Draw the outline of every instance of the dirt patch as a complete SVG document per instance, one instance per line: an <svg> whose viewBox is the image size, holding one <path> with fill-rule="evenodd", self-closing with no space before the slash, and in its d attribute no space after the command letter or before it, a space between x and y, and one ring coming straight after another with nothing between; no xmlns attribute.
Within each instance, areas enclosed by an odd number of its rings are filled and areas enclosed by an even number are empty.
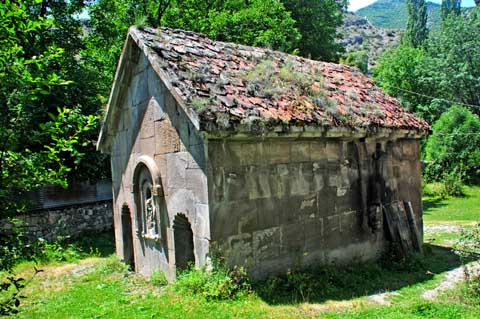
<svg viewBox="0 0 480 319"><path fill-rule="evenodd" d="M424 232L427 234L433 234L441 232L446 233L444 232L451 233L455 233L460 231L461 229L461 227L460 226L450 225L434 225L430 226L425 226L424 228Z"/></svg>
<svg viewBox="0 0 480 319"><path fill-rule="evenodd" d="M75 274L87 268L91 268L99 260L95 258L88 258L79 261L78 263L67 264L63 265L39 267L37 267L43 271L36 276L41 277L39 278L46 277L57 277L70 274Z"/></svg>
<svg viewBox="0 0 480 319"><path fill-rule="evenodd" d="M90 258L79 261L78 263L53 266L35 267L40 271L34 276L35 271L33 267L22 272L19 276L38 283L40 290L51 292L61 291L66 289L72 284L72 277L78 278L86 274L94 269L94 265L98 262L98 259L93 258ZM31 294L34 289L33 285L27 285L24 291L27 296Z"/></svg>
<svg viewBox="0 0 480 319"><path fill-rule="evenodd" d="M395 295L399 295L399 293L395 291L391 292L387 292L371 295L367 297L367 302L370 303L384 305L390 305L391 303L390 299L388 298Z"/></svg>

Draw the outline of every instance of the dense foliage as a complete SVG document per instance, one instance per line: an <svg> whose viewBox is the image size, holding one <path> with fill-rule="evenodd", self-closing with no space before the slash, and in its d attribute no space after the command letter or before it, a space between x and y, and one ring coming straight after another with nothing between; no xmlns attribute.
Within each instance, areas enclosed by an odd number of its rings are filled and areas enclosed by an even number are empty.
<svg viewBox="0 0 480 319"><path fill-rule="evenodd" d="M374 79L389 93L400 98L407 107L429 121L434 122L451 104L465 104L474 114L480 114L480 108L475 105L480 105L480 56L480 37L474 35L480 34L480 15L477 7L476 13L468 17L450 16L444 23L441 29L431 32L424 48L414 48L404 45L387 52L380 60L378 66L374 71Z"/></svg>
<svg viewBox="0 0 480 319"><path fill-rule="evenodd" d="M380 60L378 66L374 71L374 77L377 83L389 93L399 98L406 107L431 123L435 123L433 127L433 134L428 141L424 156L432 164L427 169L427 176L431 179L447 178L452 179L453 170L472 180L480 176L478 169L478 153L475 149L480 135L477 126L480 106L480 37L476 36L480 33L480 11L478 7L472 14L466 16L451 14L445 18L440 29L432 31L422 46L415 48L412 43L405 43L387 52ZM454 105L459 105L465 108L460 108Z"/></svg>
<svg viewBox="0 0 480 319"><path fill-rule="evenodd" d="M324 61L338 61L339 55L343 50L342 45L334 40L338 35L337 28L343 24L343 12L347 8L348 0L326 0L322 1L314 0L282 0L281 2L285 5L286 9L290 12L301 35L301 40L298 44L299 53L303 56Z"/></svg>
<svg viewBox="0 0 480 319"><path fill-rule="evenodd" d="M425 149L425 159L430 163L427 167L426 174L432 179L437 179L445 173L454 174L465 174L465 178L473 178L480 175L480 135L480 120L478 116L471 113L464 107L454 106L441 115L439 119L433 126L433 132L427 142Z"/></svg>
<svg viewBox="0 0 480 319"><path fill-rule="evenodd" d="M290 14L280 2L275 0L253 0L248 2L240 0L216 1L191 1L174 1L165 12L162 23L165 26L201 32L217 40L265 47L290 52L296 48L300 35Z"/></svg>
<svg viewBox="0 0 480 319"><path fill-rule="evenodd" d="M407 26L403 38L404 42L413 47L418 47L422 45L426 39L428 34L427 23L427 8L425 0L407 0L408 15Z"/></svg>
<svg viewBox="0 0 480 319"><path fill-rule="evenodd" d="M76 93L71 92L72 81L65 76L72 58L66 57L65 50L51 40L55 35L51 33L56 31L54 18L43 13L43 6L36 1L11 1L0 4L0 49L0 123L0 194L1 216L12 214L22 208L23 203L19 203L17 196L21 193L47 183L66 185L68 174L78 166L83 156L88 134L94 131L97 119L94 115L85 112L74 102L80 102L71 97Z"/></svg>

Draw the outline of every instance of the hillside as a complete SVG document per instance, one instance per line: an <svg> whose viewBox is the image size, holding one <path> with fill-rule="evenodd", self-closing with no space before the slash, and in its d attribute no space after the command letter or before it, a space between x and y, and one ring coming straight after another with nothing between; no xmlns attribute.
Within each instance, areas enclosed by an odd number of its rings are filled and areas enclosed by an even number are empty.
<svg viewBox="0 0 480 319"><path fill-rule="evenodd" d="M339 40L344 46L347 53L362 51L366 51L368 55L368 69L370 70L375 66L378 59L384 51L393 45L397 44L400 40L401 30L395 29L387 29L374 26L366 18L350 13L346 13L344 21L344 25L338 30L343 37Z"/></svg>
<svg viewBox="0 0 480 319"><path fill-rule="evenodd" d="M360 16L365 17L374 25L380 27L385 28L404 29L406 25L408 17L406 2L406 0L378 0L377 2L358 10L355 13ZM430 2L427 2L428 16L428 26L429 28L440 25L441 5Z"/></svg>

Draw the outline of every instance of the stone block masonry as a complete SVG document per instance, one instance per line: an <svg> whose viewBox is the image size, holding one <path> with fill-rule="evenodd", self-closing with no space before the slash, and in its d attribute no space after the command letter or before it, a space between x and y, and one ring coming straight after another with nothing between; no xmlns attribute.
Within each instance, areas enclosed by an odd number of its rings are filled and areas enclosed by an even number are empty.
<svg viewBox="0 0 480 319"><path fill-rule="evenodd" d="M86 233L92 234L113 230L113 214L111 201L104 201L100 202L53 209L35 211L16 217L24 223L23 227L26 233L36 238L42 238L49 241L54 241L65 238L75 239ZM1 229L5 229L11 226L5 221L1 221Z"/></svg>
<svg viewBox="0 0 480 319"><path fill-rule="evenodd" d="M418 141L408 140L383 140L361 141L319 138L290 140L277 138L261 140L210 140L208 147L208 184L210 209L211 241L215 242L229 265L243 265L254 279L260 279L269 274L279 273L291 267L300 267L314 264L339 263L372 259L383 251L385 243L382 215L374 213L381 203L385 204L395 200L411 201L415 207L417 222L421 224L420 181L420 169L416 160L418 153ZM403 174L394 173L404 168Z"/></svg>

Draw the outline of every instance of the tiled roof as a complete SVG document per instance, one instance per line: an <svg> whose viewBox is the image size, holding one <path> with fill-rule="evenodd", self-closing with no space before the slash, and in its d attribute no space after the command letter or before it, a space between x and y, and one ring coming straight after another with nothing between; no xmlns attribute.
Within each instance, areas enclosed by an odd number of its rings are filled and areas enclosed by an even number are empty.
<svg viewBox="0 0 480 319"><path fill-rule="evenodd" d="M169 80L172 88L185 105L194 109L199 116L201 129L206 131L223 130L235 130L238 126L256 123L268 127L274 127L278 125L365 128L399 128L427 132L430 128L428 123L403 109L398 101L391 97L375 86L372 80L351 67L338 64L315 61L271 50L229 43L214 41L203 35L191 32L166 28L157 29L143 28L139 30L131 28L131 32L156 55L155 60Z"/></svg>

